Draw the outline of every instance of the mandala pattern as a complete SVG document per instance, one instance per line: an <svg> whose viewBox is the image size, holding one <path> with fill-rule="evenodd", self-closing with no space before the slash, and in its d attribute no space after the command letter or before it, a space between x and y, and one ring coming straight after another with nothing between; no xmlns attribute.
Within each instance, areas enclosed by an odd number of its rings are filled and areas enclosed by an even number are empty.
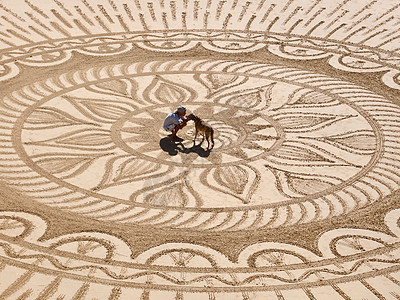
<svg viewBox="0 0 400 300"><path fill-rule="evenodd" d="M43 89L39 85L23 88L4 98L11 110L3 112L10 116L22 105L26 107L17 118L8 120L14 127L2 133L14 140L5 151L9 152L16 148L24 149L21 154L16 154L12 161L28 166L23 178L6 177L7 181L35 185L35 189L25 191L38 200L51 206L87 215L86 207L75 206L79 203L95 203L101 209L89 212L91 217L117 222L142 223L165 227L216 230L232 230L300 224L343 214L370 204L398 188L398 170L388 168L387 164L396 165L393 157L398 151L387 138L397 134L397 126L385 118L388 111L395 119L400 111L381 96L350 83L302 71L302 77L297 79L299 70L272 65L232 61L186 61L166 62L161 61L108 67L108 75L85 81L89 74L80 71L70 76L82 78L81 82L69 82L69 87L58 78L50 78L42 85L52 89L45 93L25 92ZM171 143L160 127L166 114L183 102L194 113L202 116L212 124L216 132L216 150L210 151L192 145L193 132L187 130L184 134L186 142L179 144ZM3 165L4 173L15 172L8 158ZM51 185L55 186L46 192L46 199L42 199L42 189ZM372 106L380 106L379 110L365 111ZM317 77L318 84L310 83ZM120 207L121 213L115 211L116 206ZM101 68L95 73L103 74Z"/></svg>
<svg viewBox="0 0 400 300"><path fill-rule="evenodd" d="M252 299L400 299L400 208L398 203L400 179L399 117L400 55L397 13L400 6L387 0L375 0L361 4L354 0L276 1L172 1L166 0L50 1L6 0L0 6L0 187L0 299ZM163 119L181 104L211 125L215 132L215 146L211 151L198 139L194 141L194 125L191 121L178 133L184 140L175 143L162 128Z"/></svg>
<svg viewBox="0 0 400 300"><path fill-rule="evenodd" d="M384 281L390 289L396 285L397 279L386 272L399 272L399 237L365 230L345 229L329 231L320 237L318 244L322 256L292 245L277 243L261 243L252 245L242 251L236 262L232 262L218 252L209 248L181 243L165 244L144 252L133 260L129 255L130 249L122 240L104 234L89 232L60 237L44 242L38 240L46 228L46 223L36 216L15 212L2 214L2 241L0 245L2 256L14 262L5 268L9 275L5 282L16 282L3 292L2 297L9 297L17 286L31 285L38 279L49 283L42 291L29 289L24 293L34 297L50 297L56 293L68 293L68 286L73 286L76 281L82 282L75 295L100 296L95 287L105 285L102 292L116 298L166 296L179 299L183 294L204 299L228 295L233 296L238 293L252 297L278 296L293 297L296 293L316 297L343 295L357 293L341 282L359 280L368 289L375 290L369 285ZM399 221L400 210L391 211L390 220ZM400 229L397 225L387 223L393 233L398 233ZM19 244L15 244L15 238L19 240ZM32 270L24 271L27 267Z"/></svg>

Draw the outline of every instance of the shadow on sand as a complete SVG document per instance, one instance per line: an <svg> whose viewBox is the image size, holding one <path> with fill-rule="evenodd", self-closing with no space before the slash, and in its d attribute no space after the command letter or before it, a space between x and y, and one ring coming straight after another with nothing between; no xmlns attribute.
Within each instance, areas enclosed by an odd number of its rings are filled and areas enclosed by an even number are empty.
<svg viewBox="0 0 400 300"><path fill-rule="evenodd" d="M182 143L182 141L178 140L173 140L170 135L169 137L162 138L160 141L160 145L161 149L169 154L169 155L174 156L178 154L179 152L184 154L195 153L199 155L201 157L208 157L210 154L210 149L205 150L201 146L201 144L195 145L189 148L186 148Z"/></svg>

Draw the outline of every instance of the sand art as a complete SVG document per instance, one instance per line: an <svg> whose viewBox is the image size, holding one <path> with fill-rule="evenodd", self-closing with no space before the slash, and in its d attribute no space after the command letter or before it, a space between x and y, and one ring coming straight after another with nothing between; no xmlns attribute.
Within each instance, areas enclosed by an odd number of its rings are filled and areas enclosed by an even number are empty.
<svg viewBox="0 0 400 300"><path fill-rule="evenodd" d="M147 0L4 0L0 7L0 299L174 299L178 300L265 299L400 299L400 127L400 17L400 4L390 0L315 0L311 1L245 0ZM215 130L215 147L207 151L207 142L193 147L194 126L191 122L179 132L182 143L172 142L162 127L164 117L180 105L208 122Z"/></svg>

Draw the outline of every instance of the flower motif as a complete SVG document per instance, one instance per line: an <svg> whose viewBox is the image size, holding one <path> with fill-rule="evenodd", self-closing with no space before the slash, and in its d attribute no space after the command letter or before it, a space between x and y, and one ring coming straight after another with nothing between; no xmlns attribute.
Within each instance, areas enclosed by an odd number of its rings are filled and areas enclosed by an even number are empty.
<svg viewBox="0 0 400 300"><path fill-rule="evenodd" d="M32 161L43 172L98 195L116 198L127 203L139 203L146 206L186 208L195 207L213 208L246 205L261 205L313 196L333 189L358 173L370 160L375 150L376 137L368 122L355 109L329 94L282 82L222 71L207 73L198 72L177 74L146 74L118 79L103 80L65 93L48 101L31 112L24 122L23 137L25 150ZM192 144L194 129L191 123L179 132L185 141L178 144L170 142L161 126L165 116L182 104L208 122L215 129L215 148L211 151Z"/></svg>

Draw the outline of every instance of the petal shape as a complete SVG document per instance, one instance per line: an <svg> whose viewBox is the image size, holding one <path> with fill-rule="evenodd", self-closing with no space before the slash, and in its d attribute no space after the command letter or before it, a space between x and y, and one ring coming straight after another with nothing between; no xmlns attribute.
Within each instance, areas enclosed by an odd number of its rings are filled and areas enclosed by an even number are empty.
<svg viewBox="0 0 400 300"><path fill-rule="evenodd" d="M194 99L197 93L191 88L181 84L176 83L172 81L165 79L157 74L154 78L149 86L144 90L143 94L143 98L152 103L160 104L171 103L177 103L190 101Z"/></svg>
<svg viewBox="0 0 400 300"><path fill-rule="evenodd" d="M276 111L276 110L283 109L289 107L291 110L294 106L299 107L308 107L313 106L324 107L331 106L339 104L339 101L335 99L328 95L305 88L298 88L288 95L288 99L284 104L279 107L272 109Z"/></svg>
<svg viewBox="0 0 400 300"><path fill-rule="evenodd" d="M66 126L81 124L89 124L89 123L79 119L61 110L55 108L47 107L40 107L33 111L29 116L24 123L24 129L48 129Z"/></svg>
<svg viewBox="0 0 400 300"><path fill-rule="evenodd" d="M131 202L144 203L153 206L160 207L199 207L203 206L203 201L199 193L195 189L188 178L191 176L186 172L180 173L173 177L174 171L172 168L168 168L162 175L160 171L156 174L152 173L146 178L150 179L146 181L144 188L140 189L135 189L129 198Z"/></svg>
<svg viewBox="0 0 400 300"><path fill-rule="evenodd" d="M358 153L370 153L374 152L377 146L377 139L373 132L359 131L353 131L355 132L350 132L332 137L326 137L323 139L327 142L330 142L334 144L339 147L348 151L355 151Z"/></svg>
<svg viewBox="0 0 400 300"><path fill-rule="evenodd" d="M303 162L307 163L314 162L318 162L333 163L336 161L331 158L321 154L309 149L302 147L285 144L273 153L273 156L283 159L288 160L289 162L294 160Z"/></svg>
<svg viewBox="0 0 400 300"><path fill-rule="evenodd" d="M133 111L136 108L130 104L118 101L102 100L93 99L87 98L81 98L74 96L65 95L64 98L68 101L81 113L87 117L98 122L107 123L113 123L128 113Z"/></svg>
<svg viewBox="0 0 400 300"><path fill-rule="evenodd" d="M261 110L267 108L270 104L272 100L271 96L272 94L272 90L276 83L274 81L273 83L266 85L254 88L243 90L228 94L218 98L217 101L219 103L229 104L230 105L241 108L251 108L257 110Z"/></svg>
<svg viewBox="0 0 400 300"><path fill-rule="evenodd" d="M340 121L354 116L350 115L330 115L328 114L322 115L306 113L288 113L286 114L281 114L273 116L274 120L275 120L283 127L286 132L291 132L314 131L326 126L328 126Z"/></svg>
<svg viewBox="0 0 400 300"><path fill-rule="evenodd" d="M88 146L99 146L112 143L112 140L109 133L104 131L90 132L81 132L77 131L79 132L74 132L63 137L61 137L55 140L56 143L61 144L71 145Z"/></svg>
<svg viewBox="0 0 400 300"><path fill-rule="evenodd" d="M219 167L215 170L214 174L214 178L218 183L232 191L237 194L242 194L244 190L249 179L249 175L245 169L239 166L232 165L234 166Z"/></svg>
<svg viewBox="0 0 400 300"><path fill-rule="evenodd" d="M100 156L86 155L60 154L45 154L47 155L33 156L32 159L36 164L47 172L51 174L58 174L63 173L63 177L69 177L74 176L81 173L89 167L95 159L96 159Z"/></svg>
<svg viewBox="0 0 400 300"><path fill-rule="evenodd" d="M129 159L122 164L118 172L116 178L115 176L114 181L119 181L128 179L132 179L136 177L156 172L160 169L160 164L155 163L150 161L135 159Z"/></svg>
<svg viewBox="0 0 400 300"><path fill-rule="evenodd" d="M207 169L200 175L200 180L202 184L224 194L228 194L246 204L250 202L252 196L256 190L258 188L261 176L260 172L256 169L247 165L229 165L220 167Z"/></svg>
<svg viewBox="0 0 400 300"><path fill-rule="evenodd" d="M130 110L123 106L114 104L98 102L90 101L86 102L81 102L81 104L94 114L101 117L102 118L113 120L117 120L127 113L131 111Z"/></svg>
<svg viewBox="0 0 400 300"><path fill-rule="evenodd" d="M242 84L248 81L248 77L229 74L197 74L192 77L199 82L207 88L208 92L207 96L208 98L218 93L220 93L226 90Z"/></svg>
<svg viewBox="0 0 400 300"><path fill-rule="evenodd" d="M103 81L105 82L97 83L95 86L101 89L111 91L120 95L128 95L128 85L125 81L116 79L115 80Z"/></svg>
<svg viewBox="0 0 400 300"><path fill-rule="evenodd" d="M156 192L146 196L144 202L150 205L159 206L172 206L185 207L187 204L189 199L183 190L182 185L176 184L177 185L170 186L161 191Z"/></svg>
<svg viewBox="0 0 400 300"><path fill-rule="evenodd" d="M78 130L72 131L57 137L42 141L27 142L26 144L33 145L49 146L58 147L89 150L93 151L104 150L112 149L116 147L111 137L111 133L107 130L85 129Z"/></svg>
<svg viewBox="0 0 400 300"><path fill-rule="evenodd" d="M337 103L338 101L327 95L317 92L312 91L308 91L308 92L302 95L297 99L289 104L294 105L305 105L326 104L330 103L331 105L333 102Z"/></svg>
<svg viewBox="0 0 400 300"><path fill-rule="evenodd" d="M155 186L159 181L157 180L165 180L171 170L171 166L165 165L134 157L130 154L118 155L109 155L104 162L104 173L101 177L101 181L94 187L92 189L97 191L119 185L130 184L134 182L145 182L150 185L154 182ZM140 194L139 189L137 194Z"/></svg>
<svg viewBox="0 0 400 300"><path fill-rule="evenodd" d="M298 177L291 175L288 174L287 177L289 187L294 191L300 194L306 195L310 195L316 193L326 190L328 188L333 186L333 184L322 180L318 178L306 178Z"/></svg>
<svg viewBox="0 0 400 300"><path fill-rule="evenodd" d="M214 90L217 90L223 87L232 83L239 78L238 77L237 75L223 74L206 74L205 76L207 81L211 84L211 88Z"/></svg>
<svg viewBox="0 0 400 300"><path fill-rule="evenodd" d="M273 170L273 174L274 174L276 178L277 188L279 192L288 197L300 197L310 195L321 192L338 184L343 181L337 178L330 176L316 176L305 174L297 174L283 171Z"/></svg>
<svg viewBox="0 0 400 300"><path fill-rule="evenodd" d="M118 100L120 104L122 103L128 105L132 107L137 108L137 104L141 105L146 104L143 100L137 97L138 87L137 81L131 78L125 78L123 79L115 79L102 82L93 85L89 85L85 87L87 91L98 94L93 97L94 98L104 99L104 96L107 95L113 96L114 99L108 99L111 100Z"/></svg>

